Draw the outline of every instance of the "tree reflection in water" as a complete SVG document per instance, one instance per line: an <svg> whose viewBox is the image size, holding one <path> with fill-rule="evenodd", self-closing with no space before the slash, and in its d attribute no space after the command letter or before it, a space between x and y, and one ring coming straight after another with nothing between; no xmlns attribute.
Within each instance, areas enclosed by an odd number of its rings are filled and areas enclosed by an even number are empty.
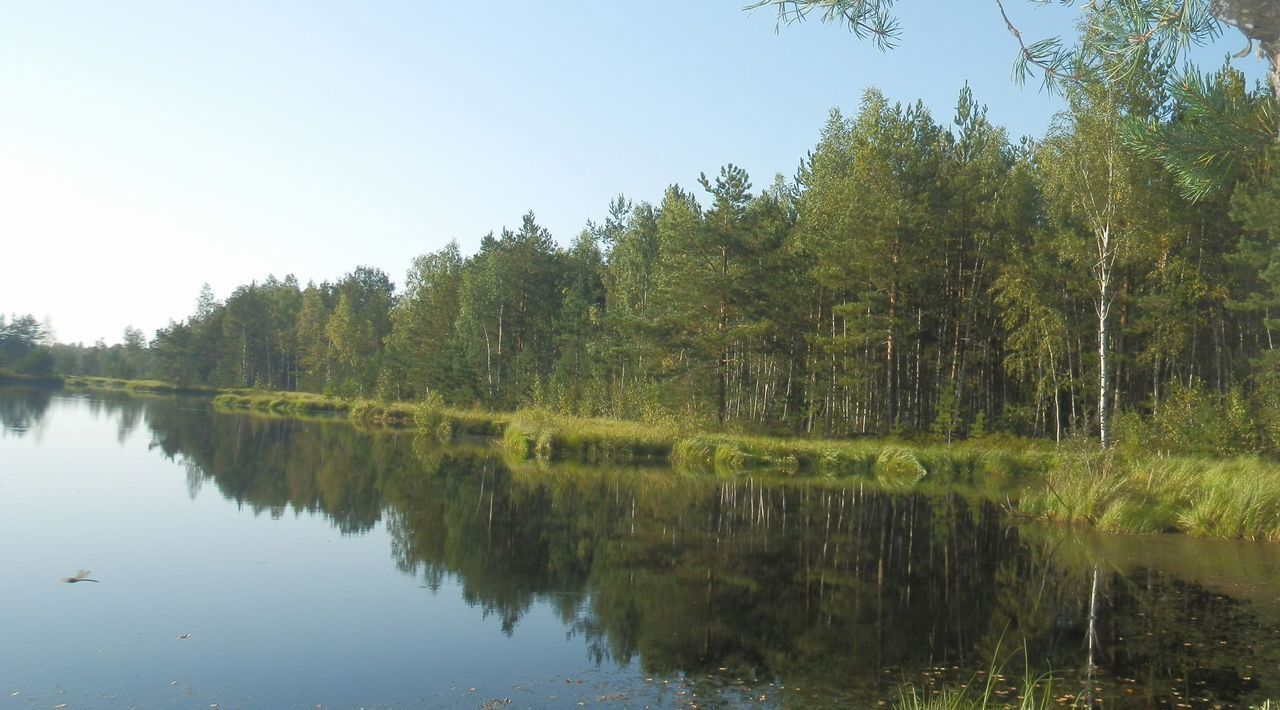
<svg viewBox="0 0 1280 710"><path fill-rule="evenodd" d="M223 414L183 399L105 400L99 405L125 422L146 421L156 449L187 466L191 491L211 482L223 496L258 513L280 516L289 509L327 515L344 534L360 534L383 521L391 533L394 564L436 592L447 578L459 581L466 599L510 635L518 633L521 620L535 604L550 606L597 664L638 661L646 673L703 679L702 697L770 683L801 689L795 698L845 703L895 697L903 680L926 684L965 682L1000 656L1013 695L1026 658L1036 673L1052 670L1061 693L1143 706L1241 702L1276 692L1275 669L1280 658L1280 609L1229 595L1221 585L1231 574L1163 572L1161 545L1188 545L1202 565L1231 565L1232 555L1271 554L1225 542L1144 539L1146 567L1109 538L1081 536L1063 528L1017 527L992 503L961 498L878 494L855 483L690 476L651 470L503 462L484 441L448 447L407 434L364 433L342 423ZM6 393L0 400L4 424L37 420L43 403ZM1276 570L1249 583L1275 597Z"/></svg>
<svg viewBox="0 0 1280 710"><path fill-rule="evenodd" d="M13 436L22 437L39 426L52 400L52 393L49 389L5 386L0 391L0 436Z"/></svg>

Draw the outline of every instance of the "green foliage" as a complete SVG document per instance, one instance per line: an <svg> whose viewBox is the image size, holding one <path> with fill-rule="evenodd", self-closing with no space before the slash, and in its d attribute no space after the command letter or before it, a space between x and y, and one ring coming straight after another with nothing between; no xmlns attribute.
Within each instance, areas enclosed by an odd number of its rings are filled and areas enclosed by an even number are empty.
<svg viewBox="0 0 1280 710"><path fill-rule="evenodd" d="M1173 176L1183 194L1193 201L1199 201L1213 193L1231 187L1240 177L1246 177L1263 160L1276 139L1280 117L1273 97L1249 91L1242 73L1228 66L1211 75L1185 72L1171 82L1174 118L1162 123L1155 117L1132 121L1125 126L1125 141L1145 157L1160 161Z"/></svg>
<svg viewBox="0 0 1280 710"><path fill-rule="evenodd" d="M55 360L52 350L48 347L49 333L32 315L11 316L8 320L0 313L0 369L11 369L15 374L39 378L49 377L54 371Z"/></svg>
<svg viewBox="0 0 1280 710"><path fill-rule="evenodd" d="M1168 385L1158 410L1149 417L1141 417L1131 413L1122 417L1120 439L1125 449L1137 454L1146 453L1213 456L1233 456L1253 454L1265 449L1276 453L1280 450L1270 447L1271 430L1275 425L1275 411L1271 409L1267 399L1268 389L1250 398L1238 387L1225 394L1207 390L1201 385L1188 387L1174 381Z"/></svg>

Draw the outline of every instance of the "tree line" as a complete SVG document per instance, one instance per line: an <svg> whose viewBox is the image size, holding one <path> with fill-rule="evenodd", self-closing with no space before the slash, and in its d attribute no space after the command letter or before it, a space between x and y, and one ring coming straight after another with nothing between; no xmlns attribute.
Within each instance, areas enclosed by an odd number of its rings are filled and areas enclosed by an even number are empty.
<svg viewBox="0 0 1280 710"><path fill-rule="evenodd" d="M1144 81L1094 83L1068 91L1069 105L1042 139L1013 141L965 87L948 126L920 104L896 104L870 89L853 116L834 110L791 181L779 176L760 190L737 165L700 177L694 189L672 184L656 203L618 198L564 248L528 213L518 228L485 235L475 254L463 255L455 243L414 259L399 290L385 271L361 265L335 282L300 284L292 275L245 284L220 301L206 286L193 314L158 331L148 344L136 330L122 347L60 348L55 365L63 373L147 375L180 384L314 391L340 396L415 401L435 392L449 404L501 409L535 405L575 414L629 418L677 417L704 425L833 436L926 431L948 439L995 430L1054 437L1093 432L1108 440L1112 412L1156 417L1171 398L1236 396L1253 408L1280 402L1273 334L1280 305L1280 183L1269 173L1265 154L1240 163L1220 189L1192 196L1156 158L1126 147L1124 132L1154 117L1174 126L1197 116L1150 73ZM1216 94L1243 104L1272 101L1267 87L1248 88L1239 73L1226 68L1207 78Z"/></svg>

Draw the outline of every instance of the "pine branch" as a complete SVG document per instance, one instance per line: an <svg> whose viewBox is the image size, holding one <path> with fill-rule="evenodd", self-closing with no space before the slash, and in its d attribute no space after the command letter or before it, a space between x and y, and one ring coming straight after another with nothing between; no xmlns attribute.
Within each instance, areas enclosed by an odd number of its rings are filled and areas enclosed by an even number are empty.
<svg viewBox="0 0 1280 710"><path fill-rule="evenodd" d="M803 21L815 10L820 10L822 22L844 25L859 39L870 38L880 50L885 51L895 47L901 31L898 19L891 13L895 0L759 0L742 8L749 11L769 6L777 6L777 28Z"/></svg>
<svg viewBox="0 0 1280 710"><path fill-rule="evenodd" d="M1208 78L1190 69L1181 75L1171 88L1175 102L1175 118L1167 124L1161 124L1152 118L1128 123L1124 128L1124 141L1141 155L1159 161L1170 171L1183 194L1193 201L1201 200L1228 186L1249 166L1259 164L1276 138L1277 114L1275 102L1268 96L1245 91L1242 77L1228 68Z"/></svg>

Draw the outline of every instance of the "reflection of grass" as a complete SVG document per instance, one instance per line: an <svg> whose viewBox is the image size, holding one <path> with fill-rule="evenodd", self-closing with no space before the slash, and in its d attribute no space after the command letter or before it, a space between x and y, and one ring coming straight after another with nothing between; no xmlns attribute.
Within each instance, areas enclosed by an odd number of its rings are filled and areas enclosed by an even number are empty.
<svg viewBox="0 0 1280 710"><path fill-rule="evenodd" d="M673 458L678 467L722 473L761 470L787 475L804 474L836 479L855 478L871 481L886 490L904 490L943 485L959 485L1007 491L1028 476L1041 474L1046 470L1048 456L1034 447L1018 451L976 443L957 444L951 446L927 445L913 446L894 441L869 439L848 441L719 435L700 435L681 439L674 447Z"/></svg>
<svg viewBox="0 0 1280 710"><path fill-rule="evenodd" d="M1107 531L1140 532L1181 531L1202 536L1273 540L1280 540L1280 466L1256 458L1212 459L1154 457L1135 459L1116 453L1081 446L1069 448L1058 456L1041 484L1023 494L1020 510L1035 517L1086 523Z"/></svg>

